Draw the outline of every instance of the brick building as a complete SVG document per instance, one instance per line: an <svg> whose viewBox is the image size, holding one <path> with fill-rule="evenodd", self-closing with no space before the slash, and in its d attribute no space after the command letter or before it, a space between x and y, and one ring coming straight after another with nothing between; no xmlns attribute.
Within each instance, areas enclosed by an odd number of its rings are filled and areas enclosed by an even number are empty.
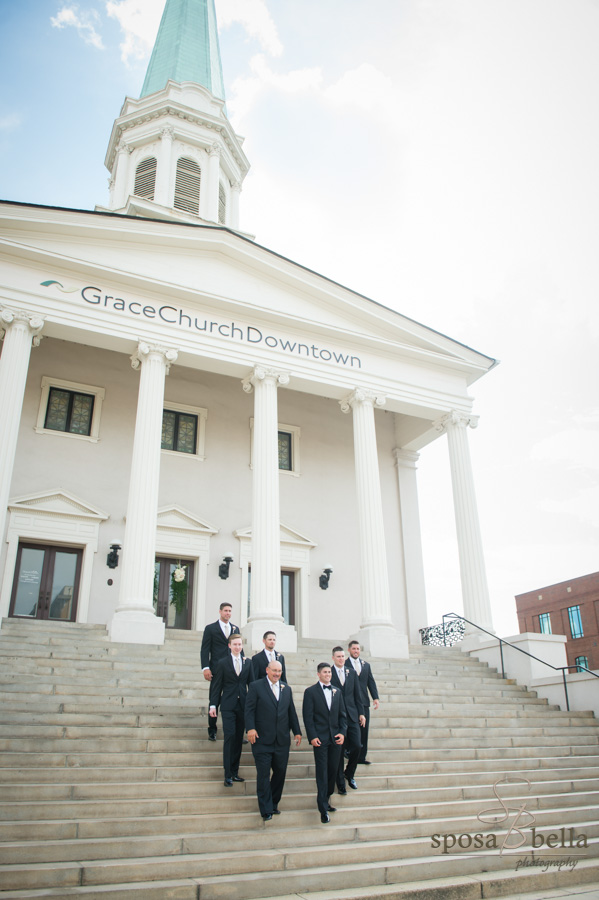
<svg viewBox="0 0 599 900"><path fill-rule="evenodd" d="M599 572L587 575L515 596L520 632L528 632L562 634L567 637L566 650L569 665L582 665L594 670L599 668Z"/></svg>

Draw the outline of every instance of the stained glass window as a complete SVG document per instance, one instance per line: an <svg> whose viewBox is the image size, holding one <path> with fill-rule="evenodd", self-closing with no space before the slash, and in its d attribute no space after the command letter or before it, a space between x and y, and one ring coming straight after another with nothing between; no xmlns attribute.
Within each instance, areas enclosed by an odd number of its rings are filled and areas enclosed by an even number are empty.
<svg viewBox="0 0 599 900"><path fill-rule="evenodd" d="M48 429L82 435L90 435L94 403L94 396L52 387L49 392L45 423L44 427Z"/></svg>
<svg viewBox="0 0 599 900"><path fill-rule="evenodd" d="M191 454L196 454L198 416L182 413L170 410L163 410L163 417L161 449Z"/></svg>
<svg viewBox="0 0 599 900"><path fill-rule="evenodd" d="M292 471L292 435L288 432L278 431L278 466L280 470Z"/></svg>

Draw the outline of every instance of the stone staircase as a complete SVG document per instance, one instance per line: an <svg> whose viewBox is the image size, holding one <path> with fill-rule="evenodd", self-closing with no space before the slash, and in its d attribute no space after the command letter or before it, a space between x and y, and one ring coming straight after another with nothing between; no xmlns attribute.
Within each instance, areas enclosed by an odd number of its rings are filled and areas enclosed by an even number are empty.
<svg viewBox="0 0 599 900"><path fill-rule="evenodd" d="M592 714L561 712L472 658L450 649L413 647L410 661L375 660L374 671L383 702L371 718L370 766L357 768L358 791L334 798L338 809L330 825L319 824L311 749L306 742L291 754L281 816L265 824L258 814L252 753L244 747L241 773L247 780L227 790L223 785L221 733L217 744L207 742L207 688L199 662L200 634L170 631L163 647L109 644L103 626L4 620L0 634L0 898L80 897L95 900L245 900L314 893L315 898L413 898L467 900L599 881L599 728ZM481 824L477 814L493 815L500 806L493 793L494 782L506 776L519 780L498 789L511 809L524 806L535 818L536 837L557 833L567 845L534 850L534 855L563 863L561 869L516 865L533 857L531 822L525 814L519 822L527 842L517 850L499 852L510 823ZM317 662L329 659L332 642L311 641L286 662L299 712L303 688L314 681ZM486 846L474 848L474 834L483 833ZM587 847L575 846L585 836Z"/></svg>

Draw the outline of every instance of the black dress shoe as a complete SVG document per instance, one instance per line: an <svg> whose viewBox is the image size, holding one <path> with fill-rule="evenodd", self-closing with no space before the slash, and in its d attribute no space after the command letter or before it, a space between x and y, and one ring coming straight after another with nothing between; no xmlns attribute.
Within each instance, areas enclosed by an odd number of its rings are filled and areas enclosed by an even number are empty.
<svg viewBox="0 0 599 900"><path fill-rule="evenodd" d="M245 779L244 778L237 775L233 775L232 777L232 781L241 783L245 781Z"/></svg>
<svg viewBox="0 0 599 900"><path fill-rule="evenodd" d="M354 790L357 790L358 788L357 784L354 778L349 778L345 775L348 786Z"/></svg>
<svg viewBox="0 0 599 900"><path fill-rule="evenodd" d="M338 793L342 795L346 795L347 793L347 791L345 787L338 787L337 789Z"/></svg>
<svg viewBox="0 0 599 900"><path fill-rule="evenodd" d="M272 820L273 817L272 814L264 814L266 815L262 815L262 817L264 821L268 821Z"/></svg>
<svg viewBox="0 0 599 900"><path fill-rule="evenodd" d="M246 739L243 739L242 744L247 744L250 742Z"/></svg>
<svg viewBox="0 0 599 900"><path fill-rule="evenodd" d="M371 762L367 760L360 760L359 763L361 765L371 765Z"/></svg>
<svg viewBox="0 0 599 900"><path fill-rule="evenodd" d="M330 822L330 818L328 814L329 813L322 813L320 819L321 817L321 823L325 824Z"/></svg>
<svg viewBox="0 0 599 900"><path fill-rule="evenodd" d="M231 778L225 778L224 781L224 785L228 787L233 786L233 779Z"/></svg>
<svg viewBox="0 0 599 900"><path fill-rule="evenodd" d="M329 804L328 807L328 812L333 812L337 811L337 808L334 807Z"/></svg>
<svg viewBox="0 0 599 900"><path fill-rule="evenodd" d="M273 808L273 810L272 814L275 815L280 815L281 813L279 809L277 808Z"/></svg>
<svg viewBox="0 0 599 900"><path fill-rule="evenodd" d="M209 733L208 737L209 741L216 742L216 735L212 733Z"/></svg>

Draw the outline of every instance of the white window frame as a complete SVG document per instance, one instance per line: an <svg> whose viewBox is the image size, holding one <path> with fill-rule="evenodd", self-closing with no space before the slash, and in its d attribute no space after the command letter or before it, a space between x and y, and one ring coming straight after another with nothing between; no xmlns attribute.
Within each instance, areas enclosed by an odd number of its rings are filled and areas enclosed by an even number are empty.
<svg viewBox="0 0 599 900"><path fill-rule="evenodd" d="M37 422L34 430L39 434L47 434L66 438L94 442L100 441L99 435L102 406L105 396L105 389L95 386L67 381L43 375L41 382L41 394ZM50 391L51 387L94 396L94 405L90 431L89 435L76 434L68 432L44 428Z"/></svg>
<svg viewBox="0 0 599 900"><path fill-rule="evenodd" d="M291 434L292 440L292 470L278 469L279 473L283 475L297 477L301 476L300 457L300 445L301 429L299 426L295 426L279 423L277 427L277 431L283 432ZM253 449L253 441L254 417L250 418L250 468L253 468L253 461L252 457Z"/></svg>
<svg viewBox="0 0 599 900"><path fill-rule="evenodd" d="M208 412L206 408L201 408L168 401L165 399L163 403L163 410L183 413L197 416L198 423L196 441L196 451L194 454L173 450L161 449L161 453L172 457L193 459L203 461L206 459L205 452L205 441L206 423Z"/></svg>

